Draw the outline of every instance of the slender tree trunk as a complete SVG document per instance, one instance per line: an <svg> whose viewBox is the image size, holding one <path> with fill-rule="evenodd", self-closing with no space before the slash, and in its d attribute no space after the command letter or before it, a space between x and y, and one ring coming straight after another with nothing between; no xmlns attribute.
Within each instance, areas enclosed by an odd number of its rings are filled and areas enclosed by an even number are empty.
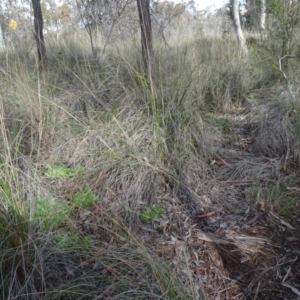
<svg viewBox="0 0 300 300"><path fill-rule="evenodd" d="M0 52L4 51L5 49L5 44L3 36L2 27L0 23Z"/></svg>
<svg viewBox="0 0 300 300"><path fill-rule="evenodd" d="M260 23L260 31L261 39L263 40L265 37L266 33L266 29L265 25L266 21L266 0L261 0L261 6Z"/></svg>
<svg viewBox="0 0 300 300"><path fill-rule="evenodd" d="M247 54L248 52L247 46L245 41L243 33L241 27L240 19L239 14L239 0L233 0L233 8L234 26L237 37L238 42L244 54Z"/></svg>
<svg viewBox="0 0 300 300"><path fill-rule="evenodd" d="M5 48L5 43L3 33L2 22L0 22L0 52L4 51L6 47ZM3 18L4 20L3 15L2 6L0 3L0 15L3 21Z"/></svg>
<svg viewBox="0 0 300 300"><path fill-rule="evenodd" d="M151 25L150 4L150 0L137 0L137 3L139 15L141 29L141 33L142 53L143 59L144 71L147 77L150 81L153 79L154 75L154 58L152 42L152 29Z"/></svg>
<svg viewBox="0 0 300 300"><path fill-rule="evenodd" d="M46 66L46 49L44 41L43 30L43 19L41 7L40 0L32 0L32 3L34 15L34 34L37 45L38 58L39 68L43 70Z"/></svg>

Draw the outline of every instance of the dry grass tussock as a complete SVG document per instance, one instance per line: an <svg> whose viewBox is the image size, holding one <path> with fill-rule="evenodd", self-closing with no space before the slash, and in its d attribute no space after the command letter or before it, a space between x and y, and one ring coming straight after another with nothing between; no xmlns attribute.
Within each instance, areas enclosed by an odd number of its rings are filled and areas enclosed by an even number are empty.
<svg viewBox="0 0 300 300"><path fill-rule="evenodd" d="M291 94L282 87L277 88L269 93L268 97L273 97L271 99L263 97L255 106L255 110L253 112L253 122L257 128L254 130L253 139L253 150L256 152L269 157L282 157L287 160L292 160L294 163L299 164L299 123L298 113L299 107L297 92Z"/></svg>
<svg viewBox="0 0 300 300"><path fill-rule="evenodd" d="M267 282L276 262L276 252L268 224L272 223L276 231L290 223L280 216L276 208L286 209L280 200L287 196L295 205L295 180L288 181L282 170L285 161L291 156L297 158L296 103L283 100L262 99L257 103L246 100L257 79L250 70L252 61L240 57L233 42L203 38L203 40L187 40L180 45L171 44L169 52L157 44L156 59L157 76L152 88L142 75L138 47L126 43L108 51L107 56L99 61L86 52L81 45L54 47L49 58L49 69L40 74L16 58L0 68L1 133L0 144L3 151L0 155L0 196L2 201L0 219L0 244L2 264L0 268L0 291L2 299L234 299L243 299L257 291L278 287ZM249 118L234 119L234 115L245 114L244 104ZM245 125L241 120L252 124L247 126L256 133L243 131ZM269 191L279 201L266 201ZM266 252L275 254L266 260ZM269 139L269 129L276 133ZM269 271L261 270L260 263Z"/></svg>

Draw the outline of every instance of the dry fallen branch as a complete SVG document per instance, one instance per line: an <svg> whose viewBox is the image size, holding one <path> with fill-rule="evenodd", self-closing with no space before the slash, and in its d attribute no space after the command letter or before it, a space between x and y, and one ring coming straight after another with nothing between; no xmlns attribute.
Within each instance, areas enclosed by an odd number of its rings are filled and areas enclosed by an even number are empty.
<svg viewBox="0 0 300 300"><path fill-rule="evenodd" d="M271 243L269 239L260 237L256 237L248 236L240 234L227 234L223 236L207 233L201 232L200 230L196 230L195 229L193 238L194 240L193 244L197 244L198 243L197 239L198 239L216 244L223 245L229 245L234 246L238 248L243 251L250 253L254 253L258 252L258 248L262 247L264 245L269 244Z"/></svg>

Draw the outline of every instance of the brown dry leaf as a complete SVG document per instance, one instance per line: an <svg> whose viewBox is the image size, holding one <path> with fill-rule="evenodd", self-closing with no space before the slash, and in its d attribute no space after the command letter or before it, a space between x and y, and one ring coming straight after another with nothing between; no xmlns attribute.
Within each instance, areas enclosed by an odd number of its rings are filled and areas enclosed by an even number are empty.
<svg viewBox="0 0 300 300"><path fill-rule="evenodd" d="M255 215L255 216L245 223L248 225L250 225L254 223L255 221L256 223L256 221L259 217L259 215Z"/></svg>
<svg viewBox="0 0 300 300"><path fill-rule="evenodd" d="M204 276L206 274L204 269L202 268L204 267L198 266L197 267L191 268L191 271L199 273L199 274Z"/></svg>
<svg viewBox="0 0 300 300"><path fill-rule="evenodd" d="M176 242L178 243L163 244L159 244L158 243L157 248L165 249L163 248L175 248L179 247L186 244L184 243L186 242Z"/></svg>
<svg viewBox="0 0 300 300"><path fill-rule="evenodd" d="M219 228L213 233L216 234L220 235L225 234L225 229L223 228Z"/></svg>
<svg viewBox="0 0 300 300"><path fill-rule="evenodd" d="M292 237L288 237L287 236L286 241L291 242L296 241L299 239L297 237L291 236Z"/></svg>
<svg viewBox="0 0 300 300"><path fill-rule="evenodd" d="M229 229L228 233L231 235L238 234L238 232L232 229Z"/></svg>
<svg viewBox="0 0 300 300"><path fill-rule="evenodd" d="M216 212L217 211L214 211L210 212L203 214L197 216L197 218L202 218L209 217L215 214Z"/></svg>

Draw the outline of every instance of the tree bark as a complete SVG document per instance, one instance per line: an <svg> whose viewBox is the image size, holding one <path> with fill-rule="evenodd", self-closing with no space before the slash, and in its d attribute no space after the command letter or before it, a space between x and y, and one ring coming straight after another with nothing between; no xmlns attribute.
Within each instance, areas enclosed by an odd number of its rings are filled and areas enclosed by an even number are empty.
<svg viewBox="0 0 300 300"><path fill-rule="evenodd" d="M32 0L32 3L34 15L34 34L37 46L38 58L39 69L44 69L46 66L46 49L44 41L43 30L43 17L41 7L40 0Z"/></svg>
<svg viewBox="0 0 300 300"><path fill-rule="evenodd" d="M0 23L0 52L4 51L5 49L5 44L3 36L2 26Z"/></svg>
<svg viewBox="0 0 300 300"><path fill-rule="evenodd" d="M149 80L152 80L154 76L154 58L152 42L152 29L151 25L150 4L150 0L137 0L138 11L139 15L141 30L141 34L142 52L144 71L146 75Z"/></svg>
<svg viewBox="0 0 300 300"><path fill-rule="evenodd" d="M233 8L234 26L237 37L238 42L241 49L244 54L248 54L248 50L241 27L239 12L239 0L233 0Z"/></svg>
<svg viewBox="0 0 300 300"><path fill-rule="evenodd" d="M261 6L260 23L260 31L261 39L263 40L265 38L266 30L265 24L266 22L266 0L261 0Z"/></svg>

